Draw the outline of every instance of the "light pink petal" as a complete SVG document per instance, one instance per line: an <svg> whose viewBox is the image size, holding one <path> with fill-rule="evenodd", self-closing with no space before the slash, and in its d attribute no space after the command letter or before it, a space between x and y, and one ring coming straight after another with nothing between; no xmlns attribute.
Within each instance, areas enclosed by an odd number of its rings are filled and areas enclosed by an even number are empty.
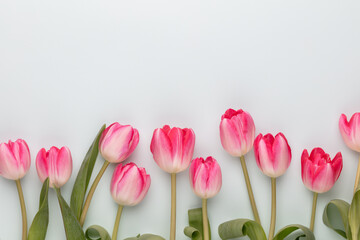
<svg viewBox="0 0 360 240"><path fill-rule="evenodd" d="M284 174L290 165L291 159L291 150L286 138L285 137L282 133L280 133L275 136L274 142L272 148L273 156L274 160L273 164L275 175L272 177L278 177Z"/></svg>
<svg viewBox="0 0 360 240"><path fill-rule="evenodd" d="M49 177L48 170L48 163L46 155L47 155L46 151L43 147L38 153L36 159L36 167L39 178L41 182L43 182Z"/></svg>
<svg viewBox="0 0 360 240"><path fill-rule="evenodd" d="M174 169L173 170L172 159L172 155L171 151L172 151L171 143L168 137L162 129L159 128L154 131L150 147L153 157L155 161L161 169L169 173L172 173Z"/></svg>
<svg viewBox="0 0 360 240"><path fill-rule="evenodd" d="M220 134L221 142L223 147L230 155L239 157L242 156L241 147L241 143L239 139L240 137L232 121L226 118L225 118L221 121L220 126Z"/></svg>
<svg viewBox="0 0 360 240"><path fill-rule="evenodd" d="M69 179L71 175L72 171L72 159L70 150L66 147L62 147L59 151L57 157L56 162L55 164L57 173L56 178L56 182L54 183L56 187L60 187L64 185Z"/></svg>

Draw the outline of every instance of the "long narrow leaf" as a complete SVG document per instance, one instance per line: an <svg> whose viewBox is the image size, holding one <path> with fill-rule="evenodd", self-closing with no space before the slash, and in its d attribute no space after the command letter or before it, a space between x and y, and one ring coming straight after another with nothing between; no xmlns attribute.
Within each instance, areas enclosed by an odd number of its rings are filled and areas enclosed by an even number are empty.
<svg viewBox="0 0 360 240"><path fill-rule="evenodd" d="M252 220L246 219L236 219L221 224L218 229L219 234L220 238L224 240L229 239L238 238L246 236L248 236L250 240L266 240L266 236L264 231L261 225L256 222Z"/></svg>
<svg viewBox="0 0 360 240"><path fill-rule="evenodd" d="M351 235L347 237L352 240L356 240L360 239L360 188L357 188L357 190L354 195L349 210L348 215L349 225L351 233Z"/></svg>
<svg viewBox="0 0 360 240"><path fill-rule="evenodd" d="M105 125L103 125L95 138L86 155L84 159L80 168L74 184L71 196L70 206L74 213L77 219L79 220L82 212L83 204L88 185L91 177L92 173L98 154L98 147L99 141L101 134L105 128Z"/></svg>
<svg viewBox="0 0 360 240"><path fill-rule="evenodd" d="M28 236L28 240L44 240L46 236L48 226L49 218L48 196L49 183L49 179L48 178L44 181L40 195L39 204L39 209L33 220L32 224L31 224Z"/></svg>
<svg viewBox="0 0 360 240"><path fill-rule="evenodd" d="M151 234L148 234L140 235L140 233L137 237L133 237L124 239L125 240L166 240L160 236Z"/></svg>
<svg viewBox="0 0 360 240"><path fill-rule="evenodd" d="M188 212L189 226L185 227L184 232L185 235L193 240L202 240L203 238L203 225L202 212L202 208L198 208L196 209L190 209ZM209 239L211 240L211 234L210 223L208 220L209 235Z"/></svg>
<svg viewBox="0 0 360 240"><path fill-rule="evenodd" d="M85 235L87 240L111 240L111 238L107 231L102 227L98 225L92 225L86 230Z"/></svg>
<svg viewBox="0 0 360 240"><path fill-rule="evenodd" d="M279 231L274 238L274 240L284 240L282 239L291 240L305 239L308 240L315 240L315 237L312 231L308 228L302 225L296 224L292 224L294 225L289 225L285 227L280 230Z"/></svg>
<svg viewBox="0 0 360 240"><path fill-rule="evenodd" d="M62 197L59 189L55 189L57 194L58 199L62 215L65 231L67 240L85 240L85 236L83 231L77 219L67 203Z"/></svg>
<svg viewBox="0 0 360 240"><path fill-rule="evenodd" d="M348 213L350 205L350 204L342 200L336 199L334 199L329 202L326 206L323 213L323 221L326 226L332 229L337 233L346 239L347 239L348 230L349 226L348 223Z"/></svg>

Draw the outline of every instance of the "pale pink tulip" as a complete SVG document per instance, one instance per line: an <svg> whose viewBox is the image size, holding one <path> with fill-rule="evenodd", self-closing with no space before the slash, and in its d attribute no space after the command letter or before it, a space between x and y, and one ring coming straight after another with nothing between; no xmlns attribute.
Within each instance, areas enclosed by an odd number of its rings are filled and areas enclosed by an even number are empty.
<svg viewBox="0 0 360 240"><path fill-rule="evenodd" d="M58 148L53 146L47 152L43 147L38 153L36 159L36 167L39 178L43 183L49 177L49 186L53 188L59 188L65 184L69 179L71 175L72 171L72 159L70 150L66 147Z"/></svg>
<svg viewBox="0 0 360 240"><path fill-rule="evenodd" d="M104 130L99 141L99 148L100 152L104 159L111 163L119 163L123 161L130 156L135 149L139 141L139 133L136 129L129 125L122 125L116 122L108 127Z"/></svg>
<svg viewBox="0 0 360 240"><path fill-rule="evenodd" d="M254 122L250 114L246 112L241 109L236 111L232 109L228 109L221 117L220 130L220 134L221 142L223 147L227 152L233 156L239 157L244 155L252 149L254 141L255 135L255 127Z"/></svg>
<svg viewBox="0 0 360 240"><path fill-rule="evenodd" d="M254 142L254 151L257 164L261 171L266 175L270 177L275 178L283 175L288 168L290 164L291 160L291 150L286 138L282 133L278 133L274 138L272 134L267 134L264 136L261 134L258 135Z"/></svg>
<svg viewBox="0 0 360 240"><path fill-rule="evenodd" d="M189 165L193 155L194 149L195 139L195 135L192 129L188 128L183 129L175 127L171 128L166 124L163 128L159 128L154 131L151 143L150 149L153 154L153 158L160 168L169 173L177 173L185 170Z"/></svg>
<svg viewBox="0 0 360 240"><path fill-rule="evenodd" d="M10 141L10 139L8 143L0 143L0 175L7 179L16 180L20 179L25 176L30 167L31 160L28 145L23 139L19 139L14 142Z"/></svg>
<svg viewBox="0 0 360 240"><path fill-rule="evenodd" d="M144 168L139 168L135 163L129 163L125 165L119 164L115 169L112 178L111 182L110 191L113 198L119 205L124 206L132 206L136 205L141 202L147 193L150 186L151 180L150 175L147 174Z"/></svg>
<svg viewBox="0 0 360 240"><path fill-rule="evenodd" d="M190 183L193 190L196 195L203 199L213 198L220 190L222 185L222 177L221 170L219 165L215 159L211 157L207 157L205 161L203 158L197 158L192 161L190 167L189 171Z"/></svg>
<svg viewBox="0 0 360 240"><path fill-rule="evenodd" d="M331 160L330 155L326 153L320 148L314 148L309 157L308 151L305 149L302 154L301 159L301 165L302 171L301 173L303 182L306 187L312 191L318 193L323 193L329 191L333 186L339 177L343 166L341 152L337 153L333 160Z"/></svg>
<svg viewBox="0 0 360 240"><path fill-rule="evenodd" d="M346 115L342 114L339 121L339 126L340 132L347 146L351 149L355 151L360 152L360 112L356 113L354 113L350 119L348 123Z"/></svg>

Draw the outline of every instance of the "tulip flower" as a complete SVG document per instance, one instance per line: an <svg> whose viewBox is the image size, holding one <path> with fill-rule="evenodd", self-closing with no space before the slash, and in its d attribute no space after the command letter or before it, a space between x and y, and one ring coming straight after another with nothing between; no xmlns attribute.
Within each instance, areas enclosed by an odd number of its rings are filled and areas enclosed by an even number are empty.
<svg viewBox="0 0 360 240"><path fill-rule="evenodd" d="M269 240L273 239L275 230L276 214L276 178L284 174L288 168L290 164L291 160L291 150L286 138L282 133L279 133L274 137L270 134L263 135L259 134L255 140L254 145L254 149L256 161L258 166L263 173L271 178L272 199L271 204L271 216L269 236Z"/></svg>
<svg viewBox="0 0 360 240"><path fill-rule="evenodd" d="M329 154L325 153L323 149L319 148L314 148L309 157L308 151L305 149L302 154L301 159L301 173L303 182L306 187L314 193L312 215L311 219L310 228L313 232L315 219L317 196L318 198L318 193L323 193L329 191L333 186L339 177L343 166L341 152L337 153L335 157L331 161Z"/></svg>
<svg viewBox="0 0 360 240"><path fill-rule="evenodd" d="M171 174L171 212L170 235L170 240L175 240L176 226L176 173L178 173L185 170L189 165L193 155L195 140L195 135L192 129L185 128L183 129L175 127L171 128L166 124L163 128L159 128L154 130L153 136L151 142L150 149L153 155L155 161L161 169Z"/></svg>
<svg viewBox="0 0 360 240"><path fill-rule="evenodd" d="M117 234L121 215L123 206L132 206L136 205L141 202L147 193L151 182L150 175L147 174L144 168L138 168L136 164L132 163L129 163L125 165L119 164L115 169L112 177L110 189L111 194L115 202L119 205L112 236L113 240L117 239Z"/></svg>
<svg viewBox="0 0 360 240"><path fill-rule="evenodd" d="M36 167L39 178L43 183L49 177L49 186L53 188L59 188L63 186L69 179L71 175L72 171L72 159L70 150L66 147L58 148L53 146L47 152L43 147L38 153L36 159Z"/></svg>
<svg viewBox="0 0 360 240"><path fill-rule="evenodd" d="M103 131L99 140L99 149L100 153L105 160L103 165L95 179L92 185L86 198L82 212L80 218L80 225L83 226L92 197L94 193L99 182L107 168L110 163L118 163L122 162L128 158L133 152L138 144L139 140L139 135L138 130L129 125L122 125L116 122L109 126Z"/></svg>
<svg viewBox="0 0 360 240"><path fill-rule="evenodd" d="M228 109L221 117L220 127L220 137L223 148L232 156L240 157L240 160L243 171L248 193L255 221L261 224L252 189L247 169L244 155L252 149L254 141L255 135L255 127L254 122L250 114L245 111L241 109L237 110L232 109Z"/></svg>
<svg viewBox="0 0 360 240"><path fill-rule="evenodd" d="M29 149L27 144L23 139L19 139L14 142L10 141L10 139L8 143L0 143L0 175L7 179L14 180L16 184L19 196L20 203L22 215L22 240L26 240L27 236L27 223L26 208L22 189L20 179L24 177L28 170L29 170L31 161Z"/></svg>
<svg viewBox="0 0 360 240"><path fill-rule="evenodd" d="M202 200L203 227L204 233L204 240L209 240L208 216L207 215L207 199L215 196L220 190L222 183L222 176L220 167L216 160L212 157L208 157L205 161L203 158L197 158L192 161L189 170L190 184L195 194L201 198Z"/></svg>
<svg viewBox="0 0 360 240"><path fill-rule="evenodd" d="M360 153L360 112L358 112L353 114L349 121L347 121L347 119L346 115L342 114L339 121L339 126L340 132L344 141L349 148L355 151ZM354 190L354 194L359 184L360 178L360 159L359 159L357 171L355 181Z"/></svg>

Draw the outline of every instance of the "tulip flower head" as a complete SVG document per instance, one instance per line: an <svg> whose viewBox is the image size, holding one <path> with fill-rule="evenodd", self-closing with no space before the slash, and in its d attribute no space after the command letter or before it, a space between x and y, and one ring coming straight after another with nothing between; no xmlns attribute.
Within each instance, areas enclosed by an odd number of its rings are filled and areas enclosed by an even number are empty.
<svg viewBox="0 0 360 240"><path fill-rule="evenodd" d="M329 154L325 153L323 149L319 148L314 148L309 157L308 151L305 149L302 154L301 159L302 175L302 179L305 186L312 191L318 193L323 193L329 191L333 186L339 177L343 166L341 152L337 153L332 161Z"/></svg>
<svg viewBox="0 0 360 240"><path fill-rule="evenodd" d="M139 168L135 163L129 163L125 165L119 164L115 169L112 177L110 189L113 198L119 205L124 206L132 206L136 205L141 202L147 193L151 182L150 175L147 174L144 168Z"/></svg>
<svg viewBox="0 0 360 240"><path fill-rule="evenodd" d="M14 142L10 141L10 139L8 143L0 143L0 175L4 177L11 180L17 180L23 178L29 169L31 161L29 149L27 144L23 139L19 139Z"/></svg>
<svg viewBox="0 0 360 240"><path fill-rule="evenodd" d="M347 146L351 149L355 151L360 152L360 112L353 114L349 121L347 121L347 119L346 115L342 114L339 121L339 127L341 135Z"/></svg>
<svg viewBox="0 0 360 240"><path fill-rule="evenodd" d="M222 185L222 177L221 170L219 165L215 159L211 157L207 157L205 161L203 158L197 158L192 161L190 167L189 171L190 183L193 190L196 195L203 199L213 198L220 190Z"/></svg>
<svg viewBox="0 0 360 240"><path fill-rule="evenodd" d="M274 138L272 134L267 134L264 136L261 134L258 135L254 142L254 149L256 161L258 166L263 173L268 176L275 178L283 175L288 168L290 164L291 160L291 150L286 138L282 133L278 133Z"/></svg>
<svg viewBox="0 0 360 240"><path fill-rule="evenodd" d="M130 156L135 149L139 141L139 133L136 129L129 125L122 125L116 122L106 128L102 133L99 142L99 148L100 152L104 159L111 163L119 163L123 161Z"/></svg>
<svg viewBox="0 0 360 240"><path fill-rule="evenodd" d="M49 177L49 186L53 188L59 188L65 184L69 179L71 175L72 171L72 159L70 150L65 146L60 149L53 146L47 152L43 147L38 153L36 159L36 167L39 178L43 183Z"/></svg>
<svg viewBox="0 0 360 240"><path fill-rule="evenodd" d="M152 139L150 148L154 159L160 168L169 173L177 173L185 170L189 165L193 155L195 142L195 135L192 129L188 128L183 129L176 127L170 128L167 124L163 128L159 128L154 131Z"/></svg>
<svg viewBox="0 0 360 240"><path fill-rule="evenodd" d="M255 135L255 127L254 122L250 114L240 109L236 111L232 109L228 109L221 117L220 128L220 134L221 142L223 147L230 155L239 157L244 155L250 151L253 146Z"/></svg>

